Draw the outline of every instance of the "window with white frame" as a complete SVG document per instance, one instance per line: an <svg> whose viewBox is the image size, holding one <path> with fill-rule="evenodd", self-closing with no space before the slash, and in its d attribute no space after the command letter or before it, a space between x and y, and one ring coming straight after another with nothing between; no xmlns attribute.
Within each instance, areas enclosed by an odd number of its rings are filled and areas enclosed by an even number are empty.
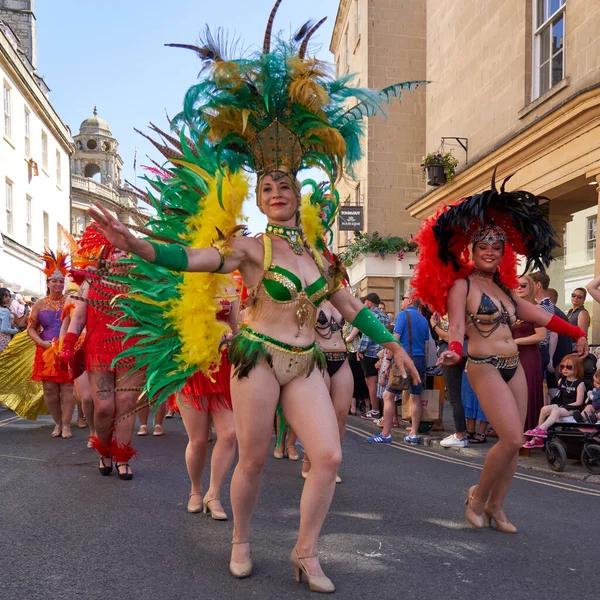
<svg viewBox="0 0 600 600"><path fill-rule="evenodd" d="M30 126L31 118L30 120L31 113L26 107L24 110L24 131L25 153L25 157L31 157L31 148Z"/></svg>
<svg viewBox="0 0 600 600"><path fill-rule="evenodd" d="M534 0L534 34L533 99L542 95L564 78L565 59L564 55L566 0Z"/></svg>
<svg viewBox="0 0 600 600"><path fill-rule="evenodd" d="M589 263L595 260L596 248L596 240L597 220L597 216L587 217L587 259Z"/></svg>
<svg viewBox="0 0 600 600"><path fill-rule="evenodd" d="M42 147L42 167L47 173L48 169L48 137L46 133L42 131L41 137Z"/></svg>
<svg viewBox="0 0 600 600"><path fill-rule="evenodd" d="M30 246L32 245L32 199L28 194L26 197L26 235L27 245Z"/></svg>
<svg viewBox="0 0 600 600"><path fill-rule="evenodd" d="M349 69L350 53L349 36L349 32L348 27L346 27L345 36L345 59L346 65L345 63L346 71L344 72L348 73Z"/></svg>
<svg viewBox="0 0 600 600"><path fill-rule="evenodd" d="M59 150L56 150L56 182L57 186L61 186L62 169L61 160L61 155Z"/></svg>
<svg viewBox="0 0 600 600"><path fill-rule="evenodd" d="M11 89L9 85L4 81L3 90L3 101L4 123L4 136L10 138L11 136L12 125L11 120Z"/></svg>
<svg viewBox="0 0 600 600"><path fill-rule="evenodd" d="M45 212L43 212L43 222L44 244L44 248L48 248L50 247L49 238L49 215Z"/></svg>
<svg viewBox="0 0 600 600"><path fill-rule="evenodd" d="M14 215L13 210L13 182L6 178L5 183L5 199L6 221L6 230L7 234L12 235L13 233L13 219Z"/></svg>

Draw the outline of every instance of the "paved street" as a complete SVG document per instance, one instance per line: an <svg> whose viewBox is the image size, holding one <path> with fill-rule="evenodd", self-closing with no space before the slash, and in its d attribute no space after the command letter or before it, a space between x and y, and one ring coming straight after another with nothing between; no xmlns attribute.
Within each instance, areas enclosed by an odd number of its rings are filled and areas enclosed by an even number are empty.
<svg viewBox="0 0 600 600"><path fill-rule="evenodd" d="M127 482L97 474L95 453L85 448L85 431L74 428L73 440L50 439L51 425L46 416L36 424L13 418L13 412L0 408L0 599L92 599L274 599L314 597L305 585L296 584L288 559L298 519L298 500L302 485L299 463L269 459L254 523L253 544L254 574L250 579L237 581L227 573L232 521L223 523L184 511L189 489L183 456L186 438L180 418L167 419L164 438L136 438L140 458L134 462L135 480ZM368 429L364 421L353 416L344 446L343 484L339 485L323 534L321 553L324 569L337 585L337 598L516 599L536 597L583 600L597 597L600 486L520 470L506 507L508 515L521 531L513 537L492 530L476 531L464 523L464 491L476 481L481 461L432 448L408 447L401 442L390 447L373 447L363 441ZM223 503L230 514L227 488Z"/></svg>

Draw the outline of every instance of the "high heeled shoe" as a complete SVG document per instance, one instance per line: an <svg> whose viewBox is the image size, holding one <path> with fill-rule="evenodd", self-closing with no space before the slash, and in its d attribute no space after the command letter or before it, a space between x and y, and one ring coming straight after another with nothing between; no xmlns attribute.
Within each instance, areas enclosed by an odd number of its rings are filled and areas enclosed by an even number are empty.
<svg viewBox="0 0 600 600"><path fill-rule="evenodd" d="M51 434L52 439L53 438L57 438L62 436L62 425L58 424L56 424Z"/></svg>
<svg viewBox="0 0 600 600"><path fill-rule="evenodd" d="M250 558L242 563L236 562L231 558L229 568L230 572L234 577L239 578L244 578L249 577L252 573L253 565ZM248 542L240 542L232 541L232 545L243 544L250 543Z"/></svg>
<svg viewBox="0 0 600 600"><path fill-rule="evenodd" d="M308 476L309 471L307 471L301 470L301 475L304 480L306 480ZM305 458L303 458L302 463L303 465L306 464L310 465L310 460L308 460Z"/></svg>
<svg viewBox="0 0 600 600"><path fill-rule="evenodd" d="M273 453L273 457L276 459L281 459L285 458L285 452L281 452L276 449L274 449Z"/></svg>
<svg viewBox="0 0 600 600"><path fill-rule="evenodd" d="M497 531L504 533L509 533L514 534L518 532L517 526L515 526L506 519L503 509L494 509L487 502L484 507L484 512L486 516L488 528L492 526L492 520L495 522Z"/></svg>
<svg viewBox="0 0 600 600"><path fill-rule="evenodd" d="M294 568L296 580L299 584L302 580L302 574L305 574L308 582L309 588L312 592L327 593L331 593L335 592L335 586L331 580L324 575L318 576L313 576L309 574L305 566L303 565L302 560L317 557L318 554L300 557L295 546L290 556L290 560Z"/></svg>
<svg viewBox="0 0 600 600"><path fill-rule="evenodd" d="M210 502L220 502L218 498L208 498L207 496L202 500L203 506L203 513L208 514L215 520L228 520L228 515L221 509L210 507Z"/></svg>
<svg viewBox="0 0 600 600"><path fill-rule="evenodd" d="M290 461L296 461L300 460L300 456L297 451L295 444L294 446L292 446L286 447L287 457ZM289 452L292 450L293 454Z"/></svg>
<svg viewBox="0 0 600 600"><path fill-rule="evenodd" d="M201 498L200 502L193 502L192 499L197 496L202 496L202 492L193 492L189 494L189 499L187 507L187 513L198 513L202 512L203 508L203 501Z"/></svg>
<svg viewBox="0 0 600 600"><path fill-rule="evenodd" d="M100 464L98 468L101 475L106 476L111 474L113 470L113 466L112 457L108 456L109 457L101 457L100 460ZM110 460L110 465L107 466L105 462L106 460Z"/></svg>
<svg viewBox="0 0 600 600"><path fill-rule="evenodd" d="M465 516L468 522L474 527L478 529L484 529L484 517L483 513L479 515L475 513L472 507L473 504L477 504L484 505L484 502L479 501L475 500L474 496L474 492L477 487L478 486L474 485L468 490L467 494L467 498L465 501L465 505L467 506Z"/></svg>

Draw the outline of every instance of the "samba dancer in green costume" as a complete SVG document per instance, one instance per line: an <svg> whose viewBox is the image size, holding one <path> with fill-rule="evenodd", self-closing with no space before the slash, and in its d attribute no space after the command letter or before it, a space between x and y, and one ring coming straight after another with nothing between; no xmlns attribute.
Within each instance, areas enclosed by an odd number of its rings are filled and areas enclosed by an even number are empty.
<svg viewBox="0 0 600 600"><path fill-rule="evenodd" d="M334 185L344 168L360 157L361 118L377 114L381 103L417 87L420 82L406 82L378 91L350 88L350 77L334 81L328 74L328 66L306 55L308 40L318 26L304 26L292 42L279 41L271 50L272 22L281 0L277 0L269 21L262 53L248 60L227 60L207 31L207 45L193 48L208 65L209 74L187 93L184 113L173 123L177 129L187 128L197 147L170 161L176 168L167 168L174 179L193 173L206 181L208 174L201 170L203 149L209 144L228 164L220 170L227 181L236 165L257 173L257 204L270 221L265 234L258 237L219 235L212 247L199 248L151 242L135 237L126 227L100 206L89 211L110 242L132 254L173 271L230 273L238 268L250 295L246 302L248 326L233 339L229 353L232 370L231 393L240 458L230 485L234 527L230 572L237 578L252 574L249 543L250 521L258 496L263 466L269 450L275 409L280 401L286 419L301 439L312 461L301 499L299 537L290 557L299 582L305 573L312 591L331 592L336 588L324 574L318 560L318 538L334 493L336 473L341 460L341 445L335 413L320 369L324 368L324 356L316 346L314 327L319 304L327 298L347 321L393 352L396 364L417 383L419 376L406 352L370 312L342 286L341 268L325 250L323 224L327 229L335 219L339 200ZM311 182L312 194L301 209L301 184L295 176L300 169L312 166L320 167L329 175L330 185L319 186ZM343 103L354 96L360 102L348 111ZM163 199L170 184L167 178L163 183ZM178 193L191 192L187 184Z"/></svg>

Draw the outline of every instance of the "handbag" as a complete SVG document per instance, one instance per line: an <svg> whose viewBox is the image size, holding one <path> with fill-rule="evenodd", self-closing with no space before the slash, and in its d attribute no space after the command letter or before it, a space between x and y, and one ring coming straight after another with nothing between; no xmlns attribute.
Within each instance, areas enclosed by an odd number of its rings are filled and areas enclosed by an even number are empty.
<svg viewBox="0 0 600 600"><path fill-rule="evenodd" d="M430 390L422 389L420 396L420 402L423 409L421 420L422 422L429 421L427 422L434 421L440 418L440 389ZM412 410L412 406L409 397L408 392L404 392L403 396L402 411L402 419L407 419L411 418Z"/></svg>
<svg viewBox="0 0 600 600"><path fill-rule="evenodd" d="M388 388L395 392L400 392L404 390L408 390L411 384L411 380L410 375L402 376L398 367L394 362L391 367L388 383ZM412 356L412 324L410 315L408 311L404 311L406 315L408 328L410 356Z"/></svg>

